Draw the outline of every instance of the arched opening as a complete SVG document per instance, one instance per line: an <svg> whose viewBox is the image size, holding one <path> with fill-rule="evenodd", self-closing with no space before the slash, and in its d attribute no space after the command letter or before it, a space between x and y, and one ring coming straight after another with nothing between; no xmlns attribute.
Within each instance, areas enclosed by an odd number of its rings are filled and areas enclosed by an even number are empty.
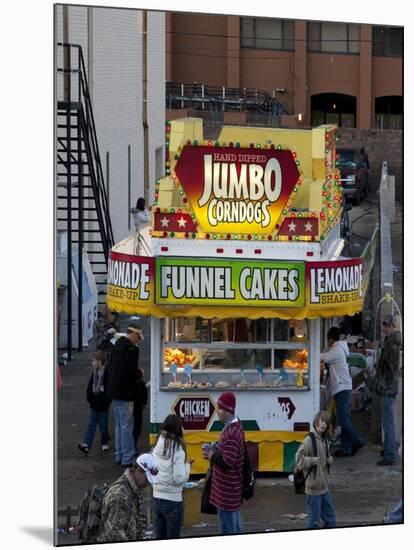
<svg viewBox="0 0 414 550"><path fill-rule="evenodd" d="M403 100L402 96L383 96L375 98L375 127L383 129L402 129L403 107Z"/></svg>
<svg viewBox="0 0 414 550"><path fill-rule="evenodd" d="M321 124L333 124L344 127L356 127L356 97L345 94L333 93L316 94L311 96L311 122L312 126L317 126Z"/></svg>

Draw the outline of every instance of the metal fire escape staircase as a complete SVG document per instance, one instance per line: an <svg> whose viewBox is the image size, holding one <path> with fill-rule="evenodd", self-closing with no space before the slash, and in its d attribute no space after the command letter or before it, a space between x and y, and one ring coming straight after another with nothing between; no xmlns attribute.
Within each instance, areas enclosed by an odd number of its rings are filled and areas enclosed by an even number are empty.
<svg viewBox="0 0 414 550"><path fill-rule="evenodd" d="M98 299L102 304L106 299L106 282L109 251L114 243L108 200L100 157L95 124L89 91L82 49L79 45L58 43L64 67L57 67L58 78L63 78L62 97L57 98L56 160L57 174L57 231L67 231L67 328L67 350L70 357L73 348L72 335L73 313L72 309L73 287L72 277L73 249L77 251L78 266L77 273L83 275L82 256L83 249L87 252L98 289ZM78 351L82 348L82 284L78 284Z"/></svg>

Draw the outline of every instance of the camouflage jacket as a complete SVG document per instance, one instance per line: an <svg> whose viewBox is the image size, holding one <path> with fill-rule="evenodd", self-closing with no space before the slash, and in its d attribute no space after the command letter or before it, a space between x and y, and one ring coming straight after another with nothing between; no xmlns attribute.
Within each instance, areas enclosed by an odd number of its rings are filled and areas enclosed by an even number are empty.
<svg viewBox="0 0 414 550"><path fill-rule="evenodd" d="M129 470L126 470L118 480L110 486L103 500L101 518L101 525L99 534L97 538L97 542L109 542L134 541L142 539L147 525L147 516L144 503L142 491L137 487L133 478Z"/></svg>

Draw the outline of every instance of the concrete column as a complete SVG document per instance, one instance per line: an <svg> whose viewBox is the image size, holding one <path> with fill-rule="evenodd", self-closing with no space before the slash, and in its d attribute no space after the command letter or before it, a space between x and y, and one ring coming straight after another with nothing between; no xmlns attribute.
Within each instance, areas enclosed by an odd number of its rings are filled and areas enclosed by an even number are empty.
<svg viewBox="0 0 414 550"><path fill-rule="evenodd" d="M240 17L236 16L227 16L227 39L226 50L227 54L226 73L226 86L237 88L241 87L240 84Z"/></svg>
<svg viewBox="0 0 414 550"><path fill-rule="evenodd" d="M295 21L295 43L294 66L293 72L296 78L292 82L294 97L294 114L298 115L300 112L303 116L302 120L306 124L310 124L310 114L307 108L307 32L306 21Z"/></svg>
<svg viewBox="0 0 414 550"><path fill-rule="evenodd" d="M173 57L172 53L173 49L173 33L172 35L173 27L173 18L174 14L169 11L165 12L166 21L165 19L166 30L166 34L165 38L166 44L166 76L165 74L166 81L173 81L173 74L174 76L173 67Z"/></svg>
<svg viewBox="0 0 414 550"><path fill-rule="evenodd" d="M363 129L372 127L372 104L371 100L372 90L372 29L371 25L360 25L360 61L359 74L360 78L359 93L357 109L357 127Z"/></svg>

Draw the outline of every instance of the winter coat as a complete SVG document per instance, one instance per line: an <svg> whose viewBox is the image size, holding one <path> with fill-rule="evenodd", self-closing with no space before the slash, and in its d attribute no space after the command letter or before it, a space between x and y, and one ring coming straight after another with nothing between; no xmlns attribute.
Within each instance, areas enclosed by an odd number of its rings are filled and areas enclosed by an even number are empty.
<svg viewBox="0 0 414 550"><path fill-rule="evenodd" d="M139 350L126 336L121 336L116 342L111 353L110 364L108 371L108 379L106 395L111 399L127 401L133 401L138 398L138 385L139 377L138 370Z"/></svg>
<svg viewBox="0 0 414 550"><path fill-rule="evenodd" d="M329 380L328 385L331 395L333 396L338 393L345 390L352 390L352 380L347 362L347 357L349 354L349 350L346 342L336 341L330 348L328 351L320 354L321 360L325 362L329 368Z"/></svg>
<svg viewBox="0 0 414 550"><path fill-rule="evenodd" d="M134 406L138 406L142 408L147 404L148 400L148 390L146 384L142 377L138 379L137 388L137 392L136 396L134 400Z"/></svg>
<svg viewBox="0 0 414 550"><path fill-rule="evenodd" d="M131 208L131 212L133 215L136 231L140 230L147 225L150 224L151 218L149 211L147 209L141 210L140 210L136 208Z"/></svg>
<svg viewBox="0 0 414 550"><path fill-rule="evenodd" d="M104 542L133 541L143 539L144 532L147 526L147 516L144 503L142 491L137 486L133 478L128 468L117 481L110 486L103 500L101 516L102 521L100 531L97 538L99 542Z"/></svg>
<svg viewBox="0 0 414 550"><path fill-rule="evenodd" d="M314 457L312 442L310 435L305 438L300 445L296 454L296 469L303 470L305 477L306 477L310 469L316 465L314 469L307 478L305 484L305 494L317 496L328 492L328 472L326 443L315 431L314 434L316 439L317 455L320 459L320 464L317 463L317 458Z"/></svg>
<svg viewBox="0 0 414 550"><path fill-rule="evenodd" d="M176 445L174 453L170 452L168 456L163 456L163 450L165 441L165 437L161 433L155 446L152 453L157 462L158 472L156 480L153 484L153 497L166 500L181 502L183 485L188 481L190 473L190 464L185 462L186 458L186 454L181 446Z"/></svg>
<svg viewBox="0 0 414 550"><path fill-rule="evenodd" d="M105 391L107 386L108 376L108 371L105 366L101 389L96 393L93 392L93 384L94 372L90 377L87 388L87 400L91 408L96 411L103 411L108 410L111 402L111 400L106 396Z"/></svg>
<svg viewBox="0 0 414 550"><path fill-rule="evenodd" d="M211 487L210 502L218 508L229 511L236 511L240 510L243 500L242 493L242 473L244 457L244 433L240 420L236 418L233 421L226 425L221 433L218 445L217 450L213 455L211 461L213 465L212 470L212 482Z"/></svg>
<svg viewBox="0 0 414 550"><path fill-rule="evenodd" d="M379 395L397 395L398 391L398 380L399 358L401 343L401 333L395 330L391 335L385 337L378 364L377 370L375 390Z"/></svg>

